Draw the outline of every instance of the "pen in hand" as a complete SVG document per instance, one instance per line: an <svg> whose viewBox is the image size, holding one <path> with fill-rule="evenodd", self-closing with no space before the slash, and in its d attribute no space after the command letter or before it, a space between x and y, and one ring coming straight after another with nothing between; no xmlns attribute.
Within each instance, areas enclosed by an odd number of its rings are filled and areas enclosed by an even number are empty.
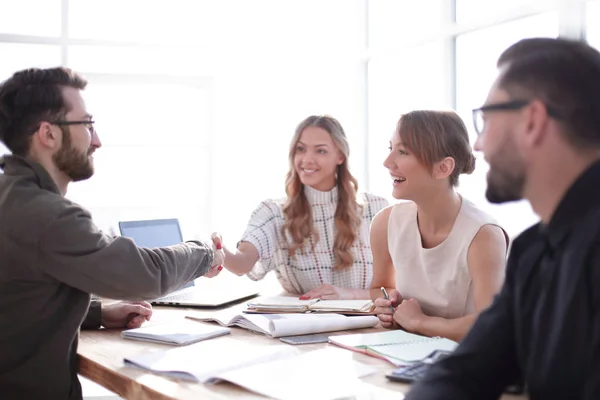
<svg viewBox="0 0 600 400"><path fill-rule="evenodd" d="M381 290L386 300L389 300L389 297L387 292L385 288L386 287L381 287ZM392 305L390 305L390 309L392 313L393 315L394 313L394 309Z"/></svg>

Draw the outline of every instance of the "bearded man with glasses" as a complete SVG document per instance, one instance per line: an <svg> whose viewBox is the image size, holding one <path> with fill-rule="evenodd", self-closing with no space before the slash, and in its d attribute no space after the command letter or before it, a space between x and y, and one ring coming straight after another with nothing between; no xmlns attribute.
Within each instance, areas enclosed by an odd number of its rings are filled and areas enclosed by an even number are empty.
<svg viewBox="0 0 600 400"><path fill-rule="evenodd" d="M474 148L481 151L489 165L486 196L490 202L499 203L527 199L541 222L526 230L512 242L504 286L490 307L482 312L470 331L452 355L436 363L408 395L406 399L498 399L505 387L517 381L525 382L530 399L600 399L600 53L585 43L563 39L524 39L505 50L498 60L499 74L483 106L473 111L477 140Z"/></svg>
<svg viewBox="0 0 600 400"><path fill-rule="evenodd" d="M106 235L96 227L88 211L64 197L70 183L90 178L94 173L93 153L101 147L92 116L88 113L81 93L87 84L84 78L66 68L21 70L0 84L0 139L13 154L0 158L0 212L0 394L3 399L82 399L82 392L77 376L77 343L79 327L131 328L139 326L152 314L151 305L145 301L162 297L200 276L213 273L223 260L223 252L213 245L196 241L163 248L138 248L131 239ZM90 302L91 293L107 298L131 300L101 308L98 302Z"/></svg>

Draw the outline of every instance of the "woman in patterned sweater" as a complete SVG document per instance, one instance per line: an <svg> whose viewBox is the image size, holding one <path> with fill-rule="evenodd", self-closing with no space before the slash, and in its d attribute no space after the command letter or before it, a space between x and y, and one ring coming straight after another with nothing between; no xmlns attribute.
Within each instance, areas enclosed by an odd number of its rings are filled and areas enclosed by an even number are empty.
<svg viewBox="0 0 600 400"><path fill-rule="evenodd" d="M224 267L240 276L246 274L253 280L262 279L269 271L275 271L279 281L287 292L300 295L302 299L318 298L325 299L368 299L372 275L372 258L369 240L369 226L374 215L389 203L383 198L368 194L357 195L357 181L350 172L348 167L349 145L343 129L337 120L329 116L310 116L299 124L291 143L289 154L290 168L287 174L286 187L287 198L278 200L269 199L262 202L252 214L246 230L236 249L232 251L225 247ZM221 237L213 233L213 240L217 246L221 246Z"/></svg>

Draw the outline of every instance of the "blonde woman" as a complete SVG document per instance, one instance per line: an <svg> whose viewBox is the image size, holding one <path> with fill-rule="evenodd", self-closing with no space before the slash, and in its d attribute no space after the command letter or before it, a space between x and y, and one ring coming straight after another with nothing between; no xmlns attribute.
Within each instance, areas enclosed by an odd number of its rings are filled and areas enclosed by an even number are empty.
<svg viewBox="0 0 600 400"><path fill-rule="evenodd" d="M343 128L337 120L329 116L310 116L299 124L291 143L289 153L290 168L287 174L286 187L287 198L263 201L252 214L246 230L235 251L223 247L225 255L223 266L235 274L242 275L247 274L252 280L261 280L269 271L275 271L279 282L288 293L300 295L300 299L368 299L372 275L372 257L369 242L369 226L374 215L388 204L385 199L369 194L357 195L358 184L348 168L349 146ZM212 238L217 247L221 246L221 237L215 233Z"/></svg>

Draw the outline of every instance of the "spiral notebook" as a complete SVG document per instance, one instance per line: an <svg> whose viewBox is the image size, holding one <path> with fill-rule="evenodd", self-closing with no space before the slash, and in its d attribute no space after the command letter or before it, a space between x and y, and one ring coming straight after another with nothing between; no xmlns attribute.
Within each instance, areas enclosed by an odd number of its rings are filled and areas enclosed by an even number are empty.
<svg viewBox="0 0 600 400"><path fill-rule="evenodd" d="M409 333L401 330L390 330L390 331L362 334L354 334L331 336L329 342L340 347L368 355L385 360L397 366L408 365L422 360L426 358L432 353L437 350L453 351L459 343L445 338L435 337L432 338Z"/></svg>

